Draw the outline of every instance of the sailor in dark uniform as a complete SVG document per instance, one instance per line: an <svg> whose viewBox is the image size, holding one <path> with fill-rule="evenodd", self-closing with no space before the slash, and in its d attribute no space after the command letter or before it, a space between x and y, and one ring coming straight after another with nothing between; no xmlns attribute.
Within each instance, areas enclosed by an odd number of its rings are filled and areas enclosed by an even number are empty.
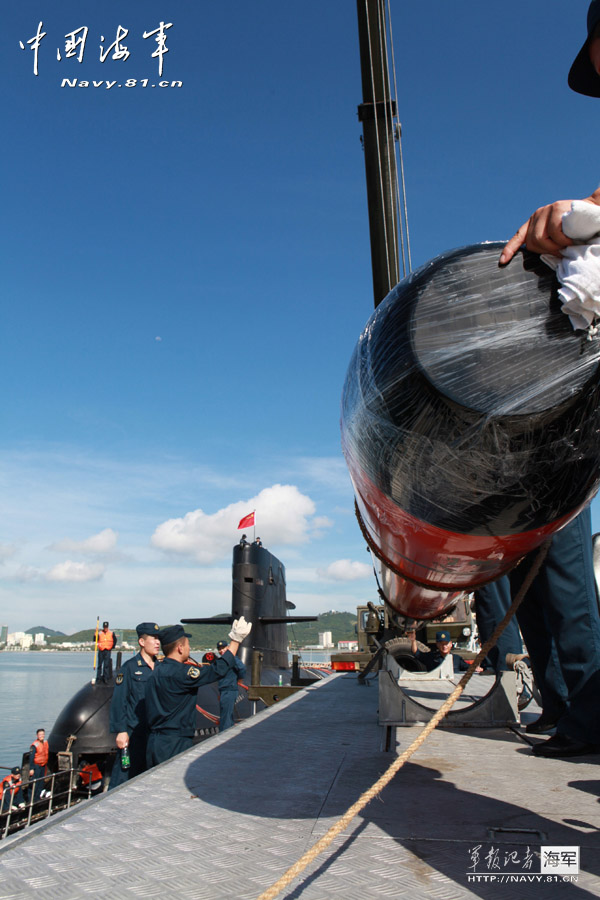
<svg viewBox="0 0 600 900"><path fill-rule="evenodd" d="M548 741L536 744L532 751L536 756L564 757L596 753L600 744L600 720L598 714L598 697L600 693L600 618L594 578L590 511L589 507L554 536L546 557L516 615L529 655L536 683L542 696L543 710L541 717L525 728L529 733L544 734L556 729L556 735ZM478 602L484 601L490 621L490 632L503 617L520 588L536 556L534 551L510 574L489 585L479 588L477 594Z"/></svg>
<svg viewBox="0 0 600 900"><path fill-rule="evenodd" d="M531 733L544 734L556 727L556 734L546 741L535 744L532 751L535 756L553 758L577 756L600 752L600 718L598 714L598 699L600 692L600 621L592 565L591 524L589 508L554 536L547 555L517 615L543 701L543 713L539 720L526 728ZM507 265L523 244L533 253L557 255L574 242L563 230L563 215L571 210L573 199L564 199L541 207L532 214L505 246L499 260L499 265ZM568 84L575 91L586 96L600 98L600 0L591 0L587 17L587 36L569 71ZM502 587L488 586L486 599L495 605L496 617L501 617L509 596L521 586L514 583L517 576L522 583L524 566L520 566ZM584 201L590 204L590 211L600 205L600 188L596 188ZM531 554L527 566L533 563Z"/></svg>
<svg viewBox="0 0 600 900"><path fill-rule="evenodd" d="M436 633L436 649L429 651L423 651L418 648L414 632L408 632L406 635L412 638L412 651L416 659L424 665L426 670L429 672L441 665L446 657L451 655L452 657L454 672L467 671L468 665L461 657L456 654L452 654L453 643L449 631L441 630Z"/></svg>
<svg viewBox="0 0 600 900"><path fill-rule="evenodd" d="M221 677L219 681L220 709L219 731L223 731L233 726L234 722L233 714L236 701L238 697L238 680L243 679L246 675L246 668L239 658L235 657L233 667L229 669L226 674ZM222 640L217 643L217 651L221 656L227 650L227 642Z"/></svg>
<svg viewBox="0 0 600 900"><path fill-rule="evenodd" d="M146 686L152 674L160 647L159 626L152 622L143 622L136 627L140 652L125 662L117 674L110 712L110 731L116 734L116 744L120 751L129 746L130 766L124 769L121 764L121 754L119 753L114 763L109 786L109 790L125 782L146 770L146 747L149 731L146 718L145 701Z"/></svg>
<svg viewBox="0 0 600 900"><path fill-rule="evenodd" d="M147 765L153 766L165 761L192 746L195 727L197 690L200 685L215 682L233 668L235 657L241 643L250 633L251 625L242 617L234 622L229 636L231 641L222 655L208 666L187 665L190 651L189 636L180 625L169 626L161 631L161 644L166 658L155 670L147 685L146 696L146 712L150 730L147 748Z"/></svg>

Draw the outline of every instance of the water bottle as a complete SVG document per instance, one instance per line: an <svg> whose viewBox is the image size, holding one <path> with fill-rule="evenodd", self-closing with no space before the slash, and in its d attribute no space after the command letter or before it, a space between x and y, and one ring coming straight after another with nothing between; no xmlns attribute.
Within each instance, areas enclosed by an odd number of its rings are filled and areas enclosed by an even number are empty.
<svg viewBox="0 0 600 900"><path fill-rule="evenodd" d="M283 677L280 673L279 678L279 686L282 686L283 684Z"/></svg>
<svg viewBox="0 0 600 900"><path fill-rule="evenodd" d="M128 745L121 750L121 766L124 771L130 768L130 758Z"/></svg>

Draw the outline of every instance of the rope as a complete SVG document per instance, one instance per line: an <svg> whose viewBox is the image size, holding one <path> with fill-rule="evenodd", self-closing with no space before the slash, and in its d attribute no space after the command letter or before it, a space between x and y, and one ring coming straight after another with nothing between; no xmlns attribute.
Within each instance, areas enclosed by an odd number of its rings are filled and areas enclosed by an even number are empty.
<svg viewBox="0 0 600 900"><path fill-rule="evenodd" d="M397 181L396 189L399 212L400 231L403 265L403 273L406 277L405 250L406 241L406 253L408 260L408 271L412 272L411 252L405 179L402 145L402 126L398 121L397 133L398 151L400 166L401 188ZM390 0L387 0L387 16L389 29L394 91L398 108L399 98L396 76L391 7Z"/></svg>
<svg viewBox="0 0 600 900"><path fill-rule="evenodd" d="M384 190L383 175L381 164L381 142L379 128L379 122L377 114L377 96L375 88L375 80L372 54L369 52L369 61L371 81L371 90L373 101L374 121L376 140L378 165L379 187L382 203L385 196ZM384 215L383 220L386 266L388 283L391 284L391 268L388 243L387 224ZM367 0L364 0L365 4L365 14L369 48L371 47L371 33ZM378 9L378 25L381 36L380 6L378 1L377 7ZM387 132L387 106L385 109L385 124ZM387 96L384 94L384 102L387 102ZM397 253L397 248L394 248L394 252Z"/></svg>
<svg viewBox="0 0 600 900"><path fill-rule="evenodd" d="M391 148L389 163L387 168L386 187L387 194L393 201L391 210L392 214L392 231L398 234L398 212L396 204L397 190L397 179L395 169L395 152L392 134L394 127L394 118L392 110L392 100L390 89L389 68L390 68L388 52L385 4L380 0L378 19L379 25L379 41L381 65L380 77L383 89L383 98L385 106L385 134L386 148ZM400 272L398 253L398 243L396 239L393 249L394 266L398 277ZM385 206L385 198L382 193L382 206ZM394 286L390 280L390 289ZM403 263L404 275L406 269Z"/></svg>
<svg viewBox="0 0 600 900"><path fill-rule="evenodd" d="M406 751L395 759L384 774L367 790L327 832L321 839L317 842L269 888L259 896L256 900L273 900L286 887L322 852L327 848L340 833L344 831L356 815L389 784L396 774L415 753L459 698L479 664L483 661L524 599L546 556L552 539L548 539L540 548L532 566L510 608L491 636L481 649L457 686Z"/></svg>

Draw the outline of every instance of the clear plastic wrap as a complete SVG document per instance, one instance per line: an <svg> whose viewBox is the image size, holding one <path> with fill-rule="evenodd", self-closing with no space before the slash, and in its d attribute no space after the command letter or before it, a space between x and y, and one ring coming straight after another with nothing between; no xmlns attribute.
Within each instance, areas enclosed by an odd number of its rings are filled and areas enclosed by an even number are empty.
<svg viewBox="0 0 600 900"><path fill-rule="evenodd" d="M586 332L573 330L558 301L556 276L535 254L521 253L505 269L497 266L501 244L489 243L454 250L438 257L402 281L377 308L362 333L349 366L342 399L342 442L367 538L390 571L404 575L413 588L403 590L412 606L422 587L420 616L436 614L449 600L442 593L469 589L507 572L519 558L567 522L591 499L599 485L600 415L598 375L600 340L587 341ZM393 595L403 595L401 578L388 577ZM399 596L389 601L404 613L406 602ZM436 601L425 592L442 592Z"/></svg>

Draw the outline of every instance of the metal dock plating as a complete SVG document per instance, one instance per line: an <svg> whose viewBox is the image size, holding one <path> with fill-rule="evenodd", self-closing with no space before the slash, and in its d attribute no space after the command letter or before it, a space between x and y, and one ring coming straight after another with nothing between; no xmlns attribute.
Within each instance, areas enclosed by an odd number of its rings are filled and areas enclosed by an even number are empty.
<svg viewBox="0 0 600 900"><path fill-rule="evenodd" d="M171 894L191 900L254 900L306 851L386 769L393 755L381 751L381 729L377 721L377 685L358 686L353 675L339 675L322 682L143 775L111 793L85 803L5 842L0 852L0 900L17 900L36 895L71 900L97 895L129 900ZM559 761L534 758L524 740L509 728L435 732L378 798L371 802L345 833L280 896L297 900L376 900L380 898L539 898L600 896L600 822L598 756ZM541 847L580 848L580 871L576 885L555 874L539 875ZM420 729L415 726L397 730L404 750Z"/></svg>

